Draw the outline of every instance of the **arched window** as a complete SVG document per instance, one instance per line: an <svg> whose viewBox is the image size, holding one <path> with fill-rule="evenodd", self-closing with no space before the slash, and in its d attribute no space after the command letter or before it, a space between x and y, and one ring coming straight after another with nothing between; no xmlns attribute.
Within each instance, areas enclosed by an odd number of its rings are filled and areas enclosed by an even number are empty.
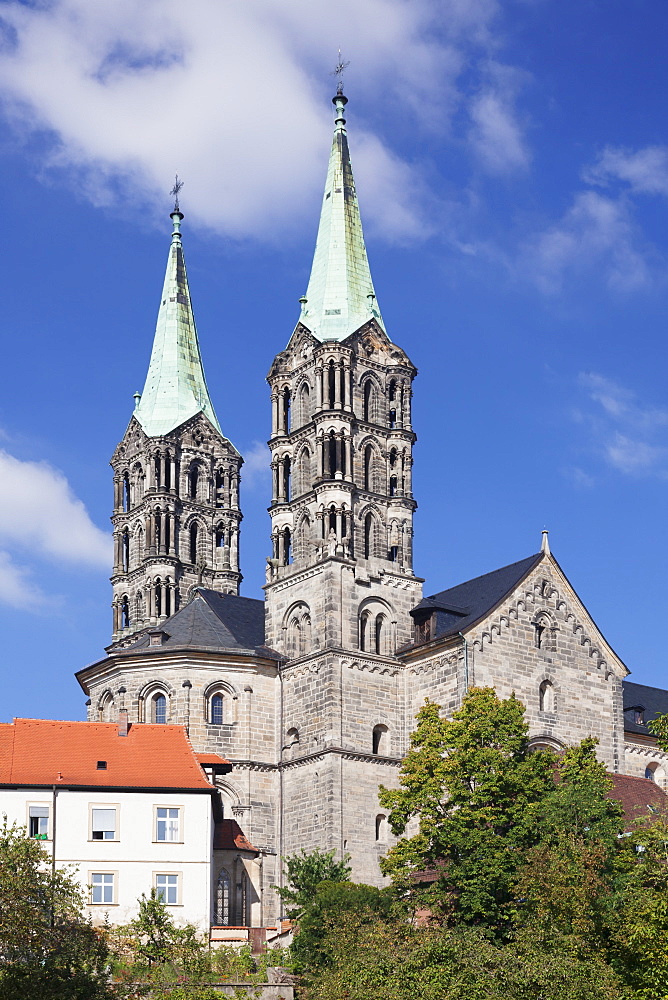
<svg viewBox="0 0 668 1000"><path fill-rule="evenodd" d="M374 394L373 385L371 379L369 379L364 383L363 396L363 418L365 422L372 422L373 418L374 400Z"/></svg>
<svg viewBox="0 0 668 1000"><path fill-rule="evenodd" d="M360 617L360 641L359 643L361 651L368 651L370 643L370 636L369 634L371 622L371 617L369 611L364 611Z"/></svg>
<svg viewBox="0 0 668 1000"><path fill-rule="evenodd" d="M333 530L336 534L337 527L336 523L337 519L335 507L332 505L329 510L328 519L328 532Z"/></svg>
<svg viewBox="0 0 668 1000"><path fill-rule="evenodd" d="M291 560L291 533L289 527L285 527L283 533L283 551L284 557L283 561L286 566L290 564Z"/></svg>
<svg viewBox="0 0 668 1000"><path fill-rule="evenodd" d="M385 814L380 814L376 816L375 825L375 840L378 842L385 842L387 838L387 820Z"/></svg>
<svg viewBox="0 0 668 1000"><path fill-rule="evenodd" d="M215 502L218 507L224 506L224 474L222 470L217 470L215 474Z"/></svg>
<svg viewBox="0 0 668 1000"><path fill-rule="evenodd" d="M164 604L163 613L166 617L171 615L171 599L172 589L168 581L164 588Z"/></svg>
<svg viewBox="0 0 668 1000"><path fill-rule="evenodd" d="M373 488L372 472L373 468L373 448L371 444L367 444L364 451L364 488L367 490L372 490Z"/></svg>
<svg viewBox="0 0 668 1000"><path fill-rule="evenodd" d="M337 444L335 432L332 430L329 435L328 442L328 456L329 474L330 478L334 478L337 468Z"/></svg>
<svg viewBox="0 0 668 1000"><path fill-rule="evenodd" d="M166 452L164 458L165 463L164 467L165 471L165 481L163 485L165 490L171 490L171 457L169 453L170 452Z"/></svg>
<svg viewBox="0 0 668 1000"><path fill-rule="evenodd" d="M161 464L160 455L156 454L154 458L154 479L156 487L160 488L161 484Z"/></svg>
<svg viewBox="0 0 668 1000"><path fill-rule="evenodd" d="M396 399L396 394L397 384L395 379L391 379L388 388L388 398L390 402L394 402Z"/></svg>
<svg viewBox="0 0 668 1000"><path fill-rule="evenodd" d="M293 656L295 657L300 656L302 643L301 626L299 619L295 617L290 621L289 632L290 650Z"/></svg>
<svg viewBox="0 0 668 1000"><path fill-rule="evenodd" d="M230 889L231 883L229 873L225 868L221 868L217 879L216 888L214 923L219 926L227 926L230 922Z"/></svg>
<svg viewBox="0 0 668 1000"><path fill-rule="evenodd" d="M397 492L397 476L394 475L390 477L389 486L389 493L391 497L396 496Z"/></svg>
<svg viewBox="0 0 668 1000"><path fill-rule="evenodd" d="M127 596L123 596L121 600L121 628L128 628L130 625L130 613L129 600Z"/></svg>
<svg viewBox="0 0 668 1000"><path fill-rule="evenodd" d="M125 472L123 476L123 510L127 512L130 510L131 504L130 481L128 472Z"/></svg>
<svg viewBox="0 0 668 1000"><path fill-rule="evenodd" d="M163 613L162 606L162 590L161 581L158 579L155 584L154 589L154 597L155 609L156 617L160 617Z"/></svg>
<svg viewBox="0 0 668 1000"><path fill-rule="evenodd" d="M290 430L290 422L291 396L290 389L287 385L282 392L282 429L287 432Z"/></svg>
<svg viewBox="0 0 668 1000"><path fill-rule="evenodd" d="M284 497L286 501L290 501L291 491L291 461L289 456L285 456L283 460L283 473Z"/></svg>
<svg viewBox="0 0 668 1000"><path fill-rule="evenodd" d="M144 618L145 609L144 606L144 600L142 592L138 590L136 597L136 613L137 621L141 622Z"/></svg>
<svg viewBox="0 0 668 1000"><path fill-rule="evenodd" d="M122 535L122 567L124 572L128 572L130 561L130 538L128 529L124 528Z"/></svg>
<svg viewBox="0 0 668 1000"><path fill-rule="evenodd" d="M387 726L383 724L378 724L373 728L372 737L372 753L376 755L387 755L389 739Z"/></svg>
<svg viewBox="0 0 668 1000"><path fill-rule="evenodd" d="M216 693L210 698L210 722L214 725L222 725L224 720L224 698L222 694Z"/></svg>
<svg viewBox="0 0 668 1000"><path fill-rule="evenodd" d="M328 365L327 380L328 392L329 408L333 409L335 404L336 392L336 369L334 361L331 359Z"/></svg>
<svg viewBox="0 0 668 1000"><path fill-rule="evenodd" d="M291 727L293 728L288 729L286 736L286 742L287 746L299 743L299 730L295 727Z"/></svg>
<svg viewBox="0 0 668 1000"><path fill-rule="evenodd" d="M308 422L310 418L310 392L308 382L303 382L300 391L300 413L301 423L304 424Z"/></svg>
<svg viewBox="0 0 668 1000"><path fill-rule="evenodd" d="M395 468L397 461L397 448L391 448L389 455L389 464L391 469Z"/></svg>
<svg viewBox="0 0 668 1000"><path fill-rule="evenodd" d="M385 629L385 616L382 614L377 614L375 619L374 628L374 647L375 653L381 655L384 651Z"/></svg>
<svg viewBox="0 0 668 1000"><path fill-rule="evenodd" d="M155 694L151 700L151 721L156 724L166 724L167 720L167 701L166 696L162 693Z"/></svg>
<svg viewBox="0 0 668 1000"><path fill-rule="evenodd" d="M539 690L539 710L545 712L554 712L555 708L554 697L554 690L552 682L548 680L543 680L540 685Z"/></svg>
<svg viewBox="0 0 668 1000"><path fill-rule="evenodd" d="M216 529L215 539L217 548L224 548L226 543L226 533L224 525L219 525Z"/></svg>
<svg viewBox="0 0 668 1000"><path fill-rule="evenodd" d="M190 562L194 564L197 562L198 552L198 523L194 520L191 524L189 534L189 552Z"/></svg>
<svg viewBox="0 0 668 1000"><path fill-rule="evenodd" d="M188 496L192 499L196 499L198 494L198 490L199 470L197 465L193 465L190 470L188 476Z"/></svg>
<svg viewBox="0 0 668 1000"><path fill-rule="evenodd" d="M311 619L310 614L303 615L301 626L301 638L302 642L301 651L309 653L311 649Z"/></svg>
<svg viewBox="0 0 668 1000"><path fill-rule="evenodd" d="M388 420L389 426L392 430L396 425L396 410L393 406L389 411Z"/></svg>
<svg viewBox="0 0 668 1000"><path fill-rule="evenodd" d="M373 553L373 516L370 512L365 516L364 527L364 554L365 558L370 558Z"/></svg>

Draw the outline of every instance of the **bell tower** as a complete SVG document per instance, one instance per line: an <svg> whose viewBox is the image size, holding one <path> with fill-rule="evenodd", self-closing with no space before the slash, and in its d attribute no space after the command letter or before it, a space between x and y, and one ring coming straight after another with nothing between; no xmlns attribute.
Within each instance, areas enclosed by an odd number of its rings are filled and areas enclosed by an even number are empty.
<svg viewBox="0 0 668 1000"><path fill-rule="evenodd" d="M266 604L267 644L291 659L332 647L389 657L412 636L409 610L421 599L421 581L414 576L412 550L414 502L411 479L414 434L411 422L411 386L416 370L407 355L388 337L378 305L369 267L349 153L344 114L347 98L339 92L333 100L337 113L312 270L297 326L285 350L276 357L268 375L272 402L272 430L269 446L272 454L273 494L270 508L272 553L267 562Z"/></svg>
<svg viewBox="0 0 668 1000"><path fill-rule="evenodd" d="M239 477L242 457L223 435L210 398L204 374L185 265L180 227L183 217L177 202L171 215L173 232L149 368L143 393L135 395L135 409L124 436L110 461L114 472L114 509L112 517L114 539L113 598L113 644L124 644L145 628L154 626L180 608L197 584L237 595L241 578L239 567Z"/></svg>

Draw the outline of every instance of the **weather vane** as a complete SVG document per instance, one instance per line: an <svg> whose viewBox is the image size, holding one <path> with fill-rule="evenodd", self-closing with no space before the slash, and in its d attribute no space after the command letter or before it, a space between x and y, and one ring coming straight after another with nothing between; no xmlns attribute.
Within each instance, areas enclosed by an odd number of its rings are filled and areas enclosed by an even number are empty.
<svg viewBox="0 0 668 1000"><path fill-rule="evenodd" d="M339 48L338 53L338 62L334 70L331 74L337 78L337 96L343 95L343 74L346 68L350 65L349 61L344 61L342 58L341 51Z"/></svg>
<svg viewBox="0 0 668 1000"><path fill-rule="evenodd" d="M183 186L184 186L184 182L179 180L177 173L175 176L175 183L173 187L169 193L174 196L175 202L174 208L175 212L180 212L179 201L179 193Z"/></svg>

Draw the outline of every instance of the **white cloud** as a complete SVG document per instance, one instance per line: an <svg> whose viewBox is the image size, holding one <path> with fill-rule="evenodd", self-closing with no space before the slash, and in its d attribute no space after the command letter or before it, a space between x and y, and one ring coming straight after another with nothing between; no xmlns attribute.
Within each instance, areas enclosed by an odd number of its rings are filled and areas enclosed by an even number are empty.
<svg viewBox="0 0 668 1000"><path fill-rule="evenodd" d="M250 490L253 490L260 485L264 486L270 476L271 454L267 444L255 440L247 449L243 451L244 463L242 467L242 484Z"/></svg>
<svg viewBox="0 0 668 1000"><path fill-rule="evenodd" d="M31 573L27 568L17 565L8 553L0 550L0 603L16 609L36 612L43 611L54 605L54 600L48 597L42 591L31 579Z"/></svg>
<svg viewBox="0 0 668 1000"><path fill-rule="evenodd" d="M634 193L668 195L668 147L654 145L636 151L619 147L607 147L594 165L585 170L584 177L588 183L606 185L615 180L626 182Z"/></svg>
<svg viewBox="0 0 668 1000"><path fill-rule="evenodd" d="M416 119L416 128L441 124L468 99L459 89L462 71L475 75L478 58L482 66L496 44L491 28L500 6L496 0L340 0L334 16L330 5L312 0L256 0L252 3L222 3L218 0L94 0L55 0L37 5L8 0L3 5L5 44L0 70L0 95L16 129L42 134L49 162L97 204L113 204L121 181L126 203L141 200L164 209L170 179L177 170L188 184L182 199L189 217L222 233L271 239L302 223L303 205L321 189L331 123L323 103L323 68L332 62L339 39L351 64L348 90L387 108L385 123L389 132L399 107ZM354 152L362 171L377 178L384 197L370 198L364 210L385 236L402 240L422 233L426 218L418 184L405 182L418 169L394 158L380 136L356 118ZM507 168L524 163L527 154L508 102L509 86L482 69L488 91L478 93L472 110L480 156L499 156ZM333 43L333 16L340 33Z"/></svg>
<svg viewBox="0 0 668 1000"><path fill-rule="evenodd" d="M668 410L639 402L636 394L616 381L598 373L587 372L579 375L578 382L597 409L578 410L576 420L587 427L594 449L608 465L627 475L653 475L664 477L668 476Z"/></svg>
<svg viewBox="0 0 668 1000"><path fill-rule="evenodd" d="M651 254L643 244L628 208L623 200L608 198L595 191L584 191L577 194L571 206L558 223L533 238L525 249L521 262L522 270L534 279L542 290L549 293L559 292L566 277L582 276L596 270L603 274L609 287L620 292L634 291L652 282Z"/></svg>
<svg viewBox="0 0 668 1000"><path fill-rule="evenodd" d="M487 171L496 175L526 169L530 162L530 155L519 119L514 106L521 76L515 69L491 62L487 68L489 82L473 100L470 109L472 125L469 135L471 145Z"/></svg>
<svg viewBox="0 0 668 1000"><path fill-rule="evenodd" d="M18 546L29 551L33 557L44 557L92 567L109 567L111 563L111 539L92 522L82 502L76 498L63 474L46 463L20 460L0 449L0 539L5 545Z"/></svg>

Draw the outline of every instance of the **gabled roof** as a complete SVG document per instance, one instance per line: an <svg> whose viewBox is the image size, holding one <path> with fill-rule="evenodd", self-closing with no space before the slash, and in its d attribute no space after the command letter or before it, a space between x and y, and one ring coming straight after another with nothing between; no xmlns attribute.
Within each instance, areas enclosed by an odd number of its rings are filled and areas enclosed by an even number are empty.
<svg viewBox="0 0 668 1000"><path fill-rule="evenodd" d="M274 657L278 655L264 646L265 617L264 601L220 592L198 586L190 602L161 624L159 630L163 635L163 642L156 650L168 650L178 647L203 648L248 653ZM134 651L150 646L150 633L143 633L136 642L126 647L123 651Z"/></svg>
<svg viewBox="0 0 668 1000"><path fill-rule="evenodd" d="M455 635L473 625L489 613L511 593L544 556L540 552L524 559L425 598L411 611L411 615L419 617L421 611L430 610L435 611L436 627L432 634L433 638Z"/></svg>
<svg viewBox="0 0 668 1000"><path fill-rule="evenodd" d="M212 792L213 788L205 776L182 726L174 725L130 724L126 736L120 736L117 724L26 719L16 719L11 723L0 724L0 785L78 787L151 788L188 790Z"/></svg>
<svg viewBox="0 0 668 1000"><path fill-rule="evenodd" d="M661 689L623 680L623 691L624 729L629 732L651 736L647 723L660 715L668 713L668 690ZM635 722L635 710L640 710L643 715L643 723Z"/></svg>
<svg viewBox="0 0 668 1000"><path fill-rule="evenodd" d="M150 362L144 389L134 413L147 436L152 437L166 435L199 412L203 413L217 430L221 431L209 394L205 378L192 306L181 240L180 225L182 214L176 209L172 214L173 232Z"/></svg>
<svg viewBox="0 0 668 1000"><path fill-rule="evenodd" d="M382 318L376 300L366 251L343 114L347 98L339 93L332 101L336 107L335 127L311 273L299 321L320 341L333 340L342 341L373 318L384 329Z"/></svg>

